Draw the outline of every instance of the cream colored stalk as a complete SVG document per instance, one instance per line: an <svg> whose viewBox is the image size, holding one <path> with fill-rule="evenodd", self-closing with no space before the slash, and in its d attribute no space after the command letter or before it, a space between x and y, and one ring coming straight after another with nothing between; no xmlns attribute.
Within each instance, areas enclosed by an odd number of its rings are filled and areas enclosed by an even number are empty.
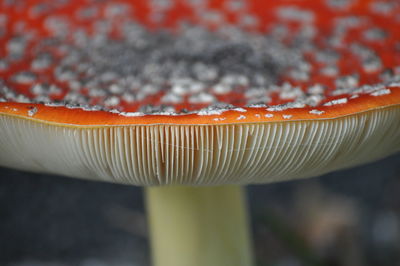
<svg viewBox="0 0 400 266"><path fill-rule="evenodd" d="M242 187L236 186L209 187L150 187L146 189L147 207L149 220L153 261L153 266L254 266L251 241L249 230L245 198Z"/></svg>

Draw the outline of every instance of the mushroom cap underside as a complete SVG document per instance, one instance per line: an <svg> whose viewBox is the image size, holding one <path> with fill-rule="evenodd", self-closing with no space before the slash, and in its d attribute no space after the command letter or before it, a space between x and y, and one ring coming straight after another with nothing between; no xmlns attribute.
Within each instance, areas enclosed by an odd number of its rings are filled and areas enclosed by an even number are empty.
<svg viewBox="0 0 400 266"><path fill-rule="evenodd" d="M349 167L381 158L400 150L400 107L396 105L332 119L266 122L260 123L232 123L216 125L174 124L103 126L90 127L57 125L9 115L0 115L0 147L2 151L0 155L0 165L38 172L44 172L82 178L135 185L213 185L266 183L320 175L335 170Z"/></svg>

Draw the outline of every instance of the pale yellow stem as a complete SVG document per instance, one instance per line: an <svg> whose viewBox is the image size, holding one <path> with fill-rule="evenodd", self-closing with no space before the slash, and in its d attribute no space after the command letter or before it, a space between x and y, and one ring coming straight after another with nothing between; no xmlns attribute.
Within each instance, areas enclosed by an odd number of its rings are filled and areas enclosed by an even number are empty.
<svg viewBox="0 0 400 266"><path fill-rule="evenodd" d="M241 187L232 186L224 187L152 187L146 189L147 206L150 230L153 265L158 266L250 266L254 265L246 208L245 196Z"/></svg>

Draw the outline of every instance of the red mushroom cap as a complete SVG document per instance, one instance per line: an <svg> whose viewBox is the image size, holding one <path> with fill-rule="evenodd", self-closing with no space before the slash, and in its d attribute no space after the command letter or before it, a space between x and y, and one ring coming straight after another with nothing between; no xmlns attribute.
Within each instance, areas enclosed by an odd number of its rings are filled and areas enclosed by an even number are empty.
<svg viewBox="0 0 400 266"><path fill-rule="evenodd" d="M43 1L30 0L23 2L3 1L0 5L0 128L0 166L115 182L142 185L176 184L197 185L213 185L239 183L260 183L312 176L374 160L400 150L400 4L395 1L218 1Z"/></svg>

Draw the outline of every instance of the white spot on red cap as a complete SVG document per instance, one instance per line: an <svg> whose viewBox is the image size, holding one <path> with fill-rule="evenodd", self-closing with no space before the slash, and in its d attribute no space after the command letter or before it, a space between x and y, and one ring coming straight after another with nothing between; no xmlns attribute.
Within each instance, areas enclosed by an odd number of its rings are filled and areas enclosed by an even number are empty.
<svg viewBox="0 0 400 266"><path fill-rule="evenodd" d="M146 115L142 112L120 112L119 115L127 117L138 117Z"/></svg>
<svg viewBox="0 0 400 266"><path fill-rule="evenodd" d="M314 109L308 112L311 114L321 115L325 113L325 111L321 111L316 109Z"/></svg>
<svg viewBox="0 0 400 266"><path fill-rule="evenodd" d="M387 95L391 93L391 90L389 89L383 89L376 91L370 94L370 95L375 96L380 96Z"/></svg>
<svg viewBox="0 0 400 266"><path fill-rule="evenodd" d="M32 117L33 116L38 112L38 109L35 107L34 107L29 110L28 111L28 116Z"/></svg>
<svg viewBox="0 0 400 266"><path fill-rule="evenodd" d="M342 104L346 104L348 101L348 99L346 98L339 98L341 99L336 99L325 103L324 106L330 106Z"/></svg>
<svg viewBox="0 0 400 266"><path fill-rule="evenodd" d="M243 108L235 108L232 110L236 111L241 112L247 112L247 110Z"/></svg>

